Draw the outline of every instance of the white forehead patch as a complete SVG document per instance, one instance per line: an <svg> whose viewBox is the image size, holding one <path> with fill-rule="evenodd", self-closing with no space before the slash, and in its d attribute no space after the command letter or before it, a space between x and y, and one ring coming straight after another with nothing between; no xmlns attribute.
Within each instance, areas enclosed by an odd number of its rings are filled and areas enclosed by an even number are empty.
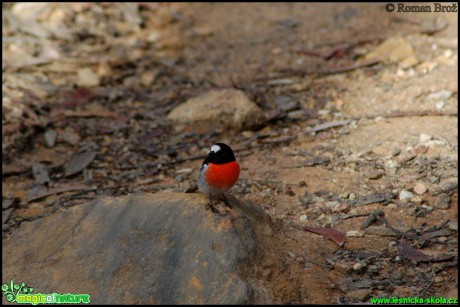
<svg viewBox="0 0 460 307"><path fill-rule="evenodd" d="M218 145L214 145L211 147L211 151L215 153L216 153L221 150L221 147Z"/></svg>

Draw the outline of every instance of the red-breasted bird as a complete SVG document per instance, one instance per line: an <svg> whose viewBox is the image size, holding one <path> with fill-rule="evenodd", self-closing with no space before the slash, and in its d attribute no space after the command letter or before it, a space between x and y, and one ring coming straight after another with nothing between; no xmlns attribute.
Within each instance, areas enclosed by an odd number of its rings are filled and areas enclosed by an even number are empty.
<svg viewBox="0 0 460 307"><path fill-rule="evenodd" d="M215 213L219 213L219 211L213 207L212 199L222 195L224 203L228 206L231 207L223 193L232 188L239 178L240 171L240 167L230 146L223 143L217 143L211 147L210 151L202 164L198 180L198 185L186 191L187 192L193 192L197 190L197 188L209 197L209 205L211 210Z"/></svg>

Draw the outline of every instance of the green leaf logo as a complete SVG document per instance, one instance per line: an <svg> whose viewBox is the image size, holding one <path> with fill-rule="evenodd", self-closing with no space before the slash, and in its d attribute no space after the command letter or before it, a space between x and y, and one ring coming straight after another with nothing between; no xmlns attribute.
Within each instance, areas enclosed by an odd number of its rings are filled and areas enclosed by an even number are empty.
<svg viewBox="0 0 460 307"><path fill-rule="evenodd" d="M10 302L15 302L16 300L17 295L22 294L20 293L28 294L32 293L34 289L35 288L29 287L27 287L26 283L22 282L20 285L15 283L11 280L9 285L5 283L1 285L2 292L2 296L6 296L7 301Z"/></svg>
<svg viewBox="0 0 460 307"><path fill-rule="evenodd" d="M3 286L1 287L2 291L3 292L7 291L9 288L7 284L6 283L1 285Z"/></svg>
<svg viewBox="0 0 460 307"><path fill-rule="evenodd" d="M14 302L15 301L15 297L11 294L7 294L7 300L10 302Z"/></svg>

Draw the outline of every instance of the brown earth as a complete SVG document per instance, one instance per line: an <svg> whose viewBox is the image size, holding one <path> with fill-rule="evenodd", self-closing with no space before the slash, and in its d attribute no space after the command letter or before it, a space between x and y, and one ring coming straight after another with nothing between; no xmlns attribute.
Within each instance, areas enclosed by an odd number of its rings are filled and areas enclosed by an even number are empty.
<svg viewBox="0 0 460 307"><path fill-rule="evenodd" d="M14 231L22 222L48 215L63 207L81 204L100 195L117 196L139 191L155 192L161 190L184 191L196 181L202 157L216 141L231 144L242 167L241 178L232 191L235 196L261 206L272 218L276 230L270 235L262 235L258 263L245 277L255 286L262 285L268 289L266 296L256 297L255 302L322 304L367 301L372 297L457 297L458 129L458 13L387 13L384 4L259 3L245 4L216 3L170 4L46 4L32 17L15 12L13 4L3 4L4 10L13 17L4 17L2 133L2 176L4 236ZM241 89L270 117L262 126L250 131L176 132L164 118L175 106L211 89L229 87ZM321 236L291 227L295 224L332 227L346 234L356 230L359 236L347 236L344 248ZM98 153L74 175L65 176L65 168L73 154L92 150ZM45 165L49 173L48 183L36 184L41 177L31 171L34 162ZM392 46L393 56L378 51L381 44L395 38L402 38L401 44ZM370 234L371 226L395 228L396 234L387 237L381 230ZM375 221L362 225L376 209L383 211ZM45 134L57 133L55 145L46 144ZM17 19L48 26L40 34L34 24L18 23ZM378 62L366 63L366 56L375 51L379 56ZM361 204L364 199L385 193L381 200ZM420 252L435 257L430 261L420 261ZM413 194L405 201L401 191L408 191ZM317 126L325 123L336 124L331 128ZM410 245L414 250L402 250L403 244Z"/></svg>

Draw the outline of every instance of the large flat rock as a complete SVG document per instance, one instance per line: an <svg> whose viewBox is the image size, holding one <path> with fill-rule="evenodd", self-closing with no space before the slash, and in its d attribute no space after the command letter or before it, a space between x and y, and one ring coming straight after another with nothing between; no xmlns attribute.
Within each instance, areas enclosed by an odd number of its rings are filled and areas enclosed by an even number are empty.
<svg viewBox="0 0 460 307"><path fill-rule="evenodd" d="M254 231L248 218L243 214L230 214L219 216L205 209L206 197L201 194L169 193L134 195L118 198L102 198L81 206L71 208L32 222L25 222L3 242L3 281L24 282L35 289L34 293L60 293L91 294L91 303L120 304L237 304L250 303L253 291L238 273L248 264L256 249Z"/></svg>

